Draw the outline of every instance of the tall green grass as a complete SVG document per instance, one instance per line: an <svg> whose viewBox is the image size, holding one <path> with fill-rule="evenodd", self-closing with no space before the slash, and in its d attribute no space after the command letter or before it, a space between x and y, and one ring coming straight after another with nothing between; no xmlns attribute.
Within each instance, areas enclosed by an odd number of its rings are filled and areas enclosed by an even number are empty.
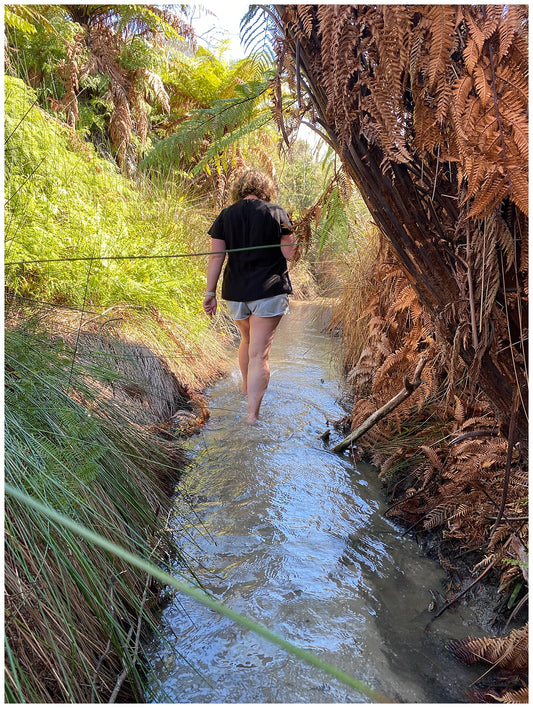
<svg viewBox="0 0 533 708"><path fill-rule="evenodd" d="M172 550L175 561L180 555L167 533L161 531L169 501L162 490L169 479L176 481L183 462L181 450L131 423L120 407L100 394L102 388L115 374L108 369L76 363L72 369L72 353L32 325L33 334L25 328L6 332L5 433L5 479L9 483L142 558L158 561ZM77 538L66 528L35 513L28 507L8 498L5 511L6 626L6 699L10 702L87 702L108 700L124 667L138 680L135 646L138 616L150 620L146 578L109 553Z"/></svg>
<svg viewBox="0 0 533 708"><path fill-rule="evenodd" d="M256 622L221 603L206 593L169 575L153 564L142 559L115 543L111 542L88 529L78 524L44 504L37 502L29 496L9 485L7 489L10 496L45 517L60 524L81 538L86 540L98 547L105 549L135 567L140 569L189 596L221 615L229 617L235 622L264 638L305 662L321 670L376 702L390 702L387 697L361 681L305 650L284 639Z"/></svg>
<svg viewBox="0 0 533 708"><path fill-rule="evenodd" d="M188 194L184 184L169 185L165 191L134 183L122 177L111 163L99 157L92 146L82 141L75 132L37 107L35 93L19 79L5 76L5 256L6 262L90 257L93 261L24 264L6 267L6 285L19 294L71 305L93 307L107 306L119 302L160 311L179 320L185 318L192 329L205 328L205 321L198 317L205 281L206 258L99 260L103 256L158 256L207 250L210 215Z"/></svg>
<svg viewBox="0 0 533 708"><path fill-rule="evenodd" d="M205 259L98 260L101 255L154 255L206 250L208 217L178 183L163 191L150 184L136 184L125 179L74 132L38 108L34 92L18 79L5 77L5 256L7 262L90 257L94 260L6 266L5 403L5 481L144 559L171 558L186 570L171 536L162 531L169 493L183 465L182 454L175 444L153 434L155 427L133 413L135 396L118 395L122 386L147 389L155 403L163 384L170 405L153 406L149 423L156 421L159 409L170 415L178 393L200 388L215 375L222 350L201 313ZM150 625L151 590L147 577L98 547L81 541L62 525L45 519L17 501L8 500L5 517L6 619L6 701L11 702L107 702L126 671L135 699L142 697L137 666L141 630Z"/></svg>

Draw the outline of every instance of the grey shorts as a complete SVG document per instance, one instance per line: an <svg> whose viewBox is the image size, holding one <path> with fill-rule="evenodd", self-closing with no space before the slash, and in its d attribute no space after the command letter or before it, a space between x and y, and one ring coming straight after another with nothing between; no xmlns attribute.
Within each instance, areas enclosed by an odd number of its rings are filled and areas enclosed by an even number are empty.
<svg viewBox="0 0 533 708"><path fill-rule="evenodd" d="M232 319L237 320L247 319L251 314L261 317L272 317L289 313L289 299L287 294L283 294L247 302L230 301L226 301L229 313Z"/></svg>

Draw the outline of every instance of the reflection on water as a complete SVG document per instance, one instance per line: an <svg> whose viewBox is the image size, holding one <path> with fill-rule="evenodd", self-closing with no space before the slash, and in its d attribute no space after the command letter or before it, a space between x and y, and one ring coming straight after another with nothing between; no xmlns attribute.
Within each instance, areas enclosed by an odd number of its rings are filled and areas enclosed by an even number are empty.
<svg viewBox="0 0 533 708"><path fill-rule="evenodd" d="M323 334L321 323L327 315L326 305L291 303L291 314L283 319L272 349L270 385L263 402L260 425L251 428L244 423L246 407L237 372L210 389L211 421L201 435L190 440L192 465L183 481L177 503L175 525L185 552L189 555L205 588L217 599L381 691L394 702L458 702L477 673L458 664L444 649L445 640L475 632L477 628L464 609L450 612L428 628L430 602L442 593L444 574L437 565L423 557L418 547L383 517L382 493L373 468L330 453L319 438L330 420L344 415L337 402L339 377L332 362L335 343ZM149 701L157 703L348 703L368 700L251 633L187 598L178 595L163 613L162 630L168 641L156 640L147 652L153 672Z"/></svg>

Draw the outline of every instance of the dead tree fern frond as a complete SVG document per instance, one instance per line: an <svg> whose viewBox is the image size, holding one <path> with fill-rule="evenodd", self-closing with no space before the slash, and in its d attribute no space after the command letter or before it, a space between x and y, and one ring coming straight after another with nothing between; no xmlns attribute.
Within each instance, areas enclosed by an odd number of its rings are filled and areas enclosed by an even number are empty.
<svg viewBox="0 0 533 708"><path fill-rule="evenodd" d="M470 665L479 661L508 670L525 671L528 665L528 624L522 628L511 631L507 637L485 638L467 637L461 640L453 641L448 644L448 649L464 663Z"/></svg>

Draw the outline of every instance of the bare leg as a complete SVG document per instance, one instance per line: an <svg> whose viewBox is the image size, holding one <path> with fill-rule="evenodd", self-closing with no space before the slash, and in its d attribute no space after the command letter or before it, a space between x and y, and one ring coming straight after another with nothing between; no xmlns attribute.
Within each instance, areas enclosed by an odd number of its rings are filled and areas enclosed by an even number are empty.
<svg viewBox="0 0 533 708"><path fill-rule="evenodd" d="M259 317L251 314L249 321L250 338L248 352L248 364L247 381L248 399L247 416L246 420L250 425L257 421L262 400L268 385L270 376L269 361L269 355L275 331L283 315L272 317Z"/></svg>
<svg viewBox="0 0 533 708"><path fill-rule="evenodd" d="M240 320L236 320L236 324L241 334L241 339L238 351L238 360L243 382L243 392L246 396L248 392L248 387L247 383L248 377L249 353L250 333L250 318Z"/></svg>

